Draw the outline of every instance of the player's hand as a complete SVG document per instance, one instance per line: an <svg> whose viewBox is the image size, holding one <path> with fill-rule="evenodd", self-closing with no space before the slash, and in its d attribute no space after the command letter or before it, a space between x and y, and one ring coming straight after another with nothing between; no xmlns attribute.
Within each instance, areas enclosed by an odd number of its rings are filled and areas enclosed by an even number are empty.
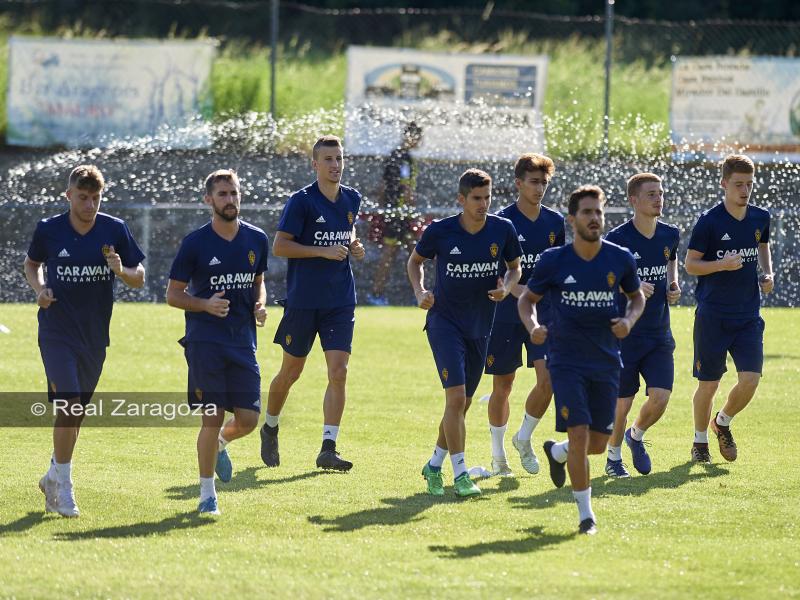
<svg viewBox="0 0 800 600"><path fill-rule="evenodd" d="M366 252L364 247L359 238L356 238L350 243L349 247L349 251L353 258L357 260L362 260L365 256Z"/></svg>
<svg viewBox="0 0 800 600"><path fill-rule="evenodd" d="M497 283L498 287L488 292L488 295L491 300L496 302L500 302L506 298L509 294L509 290L505 287L504 283L503 278L498 277Z"/></svg>
<svg viewBox="0 0 800 600"><path fill-rule="evenodd" d="M759 285L763 294L768 294L772 292L774 288L774 274L762 274L759 278Z"/></svg>
<svg viewBox="0 0 800 600"><path fill-rule="evenodd" d="M510 291L511 295L512 295L516 298L520 298L521 296L525 294L527 286L517 283L512 286Z"/></svg>
<svg viewBox="0 0 800 600"><path fill-rule="evenodd" d="M254 315L257 327L264 327L267 317L267 313L266 309L261 302L256 302L254 309Z"/></svg>
<svg viewBox="0 0 800 600"><path fill-rule="evenodd" d="M109 247L108 252L104 254L108 266L113 273L119 277L122 273L122 268L121 257L116 253L113 245Z"/></svg>
<svg viewBox="0 0 800 600"><path fill-rule="evenodd" d="M733 253L725 256L721 259L719 259L721 270L728 271L734 271L742 268L743 264L743 259L741 255L737 253Z"/></svg>
<svg viewBox="0 0 800 600"><path fill-rule="evenodd" d="M230 301L223 298L225 292L224 290L214 294L211 298L207 299L205 305L205 312L217 317L224 318L228 315Z"/></svg>
<svg viewBox="0 0 800 600"><path fill-rule="evenodd" d="M673 281L670 285L667 291L667 299L669 304L677 304L680 298L681 294L681 289L677 281Z"/></svg>
<svg viewBox="0 0 800 600"><path fill-rule="evenodd" d="M615 318L611 319L611 329L614 334L618 339L622 339L626 337L630 332L632 326L629 320L623 317L624 318Z"/></svg>
<svg viewBox="0 0 800 600"><path fill-rule="evenodd" d="M435 302L435 298L433 293L429 291L425 290L421 290L420 292L415 294L418 303L418 307L424 310L429 310L433 306Z"/></svg>
<svg viewBox="0 0 800 600"><path fill-rule="evenodd" d="M654 294L655 287L653 283L645 281L641 281L641 285L640 288L643 293L646 300L650 298Z"/></svg>
<svg viewBox="0 0 800 600"><path fill-rule="evenodd" d="M329 260L342 261L346 259L349 253L348 249L346 246L338 244L338 245L329 246L320 248L320 256Z"/></svg>
<svg viewBox="0 0 800 600"><path fill-rule="evenodd" d="M538 345L542 344L547 340L548 330L545 325L539 324L531 330L530 335L531 343Z"/></svg>
<svg viewBox="0 0 800 600"><path fill-rule="evenodd" d="M37 296L37 305L44 309L46 309L54 302L58 300L53 296L53 292L51 288L46 288L45 286Z"/></svg>

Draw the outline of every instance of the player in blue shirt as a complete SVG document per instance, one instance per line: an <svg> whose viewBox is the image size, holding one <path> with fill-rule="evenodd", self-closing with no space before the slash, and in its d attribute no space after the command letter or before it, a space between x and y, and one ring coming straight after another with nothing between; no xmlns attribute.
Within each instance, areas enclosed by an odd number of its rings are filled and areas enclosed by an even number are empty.
<svg viewBox="0 0 800 600"><path fill-rule="evenodd" d="M749 204L755 168L752 161L745 155L728 155L721 165L721 185L725 192L724 201L700 215L692 232L686 259L686 272L698 277L695 295L697 304L694 326L694 375L699 381L693 400L695 437L691 454L694 461L710 463L707 430L709 426L717 437L721 454L725 460L734 461L737 457L737 448L730 430L731 420L749 404L755 393L762 374L764 321L760 316L760 293L769 294L775 286L769 245L770 213L765 209ZM731 390L723 408L712 418L713 399L726 368L726 356L730 352L738 373L738 381ZM763 271L759 279L758 266Z"/></svg>
<svg viewBox="0 0 800 600"><path fill-rule="evenodd" d="M261 430L261 457L266 466L277 467L280 463L278 443L279 416L292 386L299 378L315 339L319 335L327 366L328 381L323 404L324 423L321 450L315 463L319 468L346 471L352 469L352 462L342 459L336 450L336 443L346 399L346 379L354 329L356 296L350 257L362 261L366 251L355 233L354 223L360 209L361 193L340 183L344 166L342 142L335 136L323 136L315 142L312 152L312 164L317 176L316 181L293 194L287 202L279 222L273 248L274 255L288 258L287 281L287 296L283 317L276 331L274 342L284 348L281 368L270 384L265 423Z"/></svg>
<svg viewBox="0 0 800 600"><path fill-rule="evenodd" d="M266 318L266 291L263 279L268 257L268 237L262 230L240 219L240 184L236 171L223 169L212 172L206 177L204 201L212 210L211 221L184 238L170 270L167 292L167 304L185 311L186 335L180 342L184 347L188 370L188 403L203 408L202 423L197 442L200 483L199 513L219 514L214 478L214 471L224 483L231 480L232 466L226 446L231 442L248 434L257 427L260 410L260 373L256 355L256 326L264 326ZM234 416L223 425L226 410Z"/></svg>
<svg viewBox="0 0 800 600"><path fill-rule="evenodd" d="M559 443L549 440L542 445L550 467L550 475L556 487L564 486L566 462L579 514L579 533L596 534L596 521L591 506L591 492L587 454L602 454L613 428L621 365L618 339L627 337L643 310L645 301L637 274L635 260L628 250L601 239L604 222L605 195L598 186L581 186L569 196L567 220L573 229L574 239L572 244L546 250L540 256L528 281L528 290L518 300L518 311L533 343L540 344L549 339L548 365L556 404L556 430L568 433L568 439ZM538 321L535 304L548 294L551 300L551 322L548 327ZM616 297L620 288L629 298L623 315L620 311Z"/></svg>
<svg viewBox="0 0 800 600"><path fill-rule="evenodd" d="M542 205L542 200L556 167L550 158L539 154L527 153L518 158L514 171L518 197L516 202L496 213L514 223L522 249L521 264L522 272L521 281L512 288L511 295L498 305L488 347L485 373L493 375L493 386L488 405L489 426L492 445L492 474L504 476L514 475L508 465L504 444L504 438L509 416L509 400L517 369L522 366L522 351L524 346L527 356L527 366L536 370L536 384L527 396L522 423L512 438L512 443L519 453L522 466L528 473L537 474L540 466L531 444L532 434L550 403L552 390L546 364L547 344L534 345L520 320L517 308L517 298L522 294L537 256L547 248L564 245L565 241L564 218L560 213ZM549 320L549 301L544 298L537 308L540 320L546 324ZM501 274L505 271L501 264Z"/></svg>
<svg viewBox="0 0 800 600"><path fill-rule="evenodd" d="M407 263L408 275L420 308L428 311L425 328L445 395L445 407L433 455L421 470L430 494L440 496L444 494L441 467L449 451L453 469L455 494L464 497L480 494L480 490L470 479L464 456L465 442L465 416L481 377L496 305L507 297L521 276L520 257L522 252L513 224L507 219L488 213L491 200L491 177L479 169L468 169L459 180L458 201L463 210L460 214L432 222L426 229ZM436 281L433 292L424 289L424 261L436 259ZM507 268L501 277L503 262Z"/></svg>
<svg viewBox="0 0 800 600"><path fill-rule="evenodd" d="M94 166L80 165L70 173L66 194L69 204L68 212L40 221L35 230L24 264L25 277L37 296L39 345L47 379L49 399L54 405L53 453L49 470L38 485L45 496L47 512L56 512L66 517L77 517L80 513L74 497L71 461L83 418L81 407L89 403L100 377L109 341L109 328L114 298L114 282L118 278L133 289L144 286L143 254L124 221L99 212L105 182L102 173Z"/></svg>
<svg viewBox="0 0 800 600"><path fill-rule="evenodd" d="M638 274L646 301L642 315L627 337L620 342L622 366L614 429L609 440L606 473L612 477L630 477L622 461L621 446L623 438L630 449L634 466L639 473L646 474L651 471L651 461L643 442L644 433L661 418L667 406L674 381L674 366L673 355L675 344L671 333L668 303L676 304L680 297L680 290L677 274L677 251L680 235L678 228L659 221L663 209L664 193L660 177L651 173L638 173L627 181L627 195L634 211L634 217L609 232L605 239L629 250L636 260ZM640 374L645 380L647 397L631 427L626 430L626 420L639 386ZM618 297L622 311L627 300L622 293Z"/></svg>

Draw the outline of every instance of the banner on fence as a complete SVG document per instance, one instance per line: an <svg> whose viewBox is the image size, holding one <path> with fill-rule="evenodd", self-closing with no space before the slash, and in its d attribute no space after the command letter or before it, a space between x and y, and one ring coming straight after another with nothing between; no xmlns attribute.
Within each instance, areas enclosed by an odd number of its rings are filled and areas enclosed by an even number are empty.
<svg viewBox="0 0 800 600"><path fill-rule="evenodd" d="M525 56L437 53L405 49L350 46L348 52L347 106L345 127L348 153L362 155L385 155L399 145L405 124L413 120L422 127L422 143L415 153L422 158L466 160L513 160L521 153L545 150L541 115L548 60L546 56Z"/></svg>
<svg viewBox="0 0 800 600"><path fill-rule="evenodd" d="M185 128L182 132L171 134L166 142L172 147L197 147L207 144L204 134L193 135L188 125L210 107L209 80L216 44L212 41L150 41L70 40L43 38L12 37L9 44L9 78L7 104L8 124L7 140L9 144L28 146L66 145L72 147L106 146L114 140L163 134L166 128Z"/></svg>
<svg viewBox="0 0 800 600"><path fill-rule="evenodd" d="M740 146L756 160L776 161L789 160L800 161L800 59L775 57L735 57L712 56L708 57L680 57L674 60L671 102L671 127L675 152L684 155L695 153L711 157L719 152L720 147Z"/></svg>

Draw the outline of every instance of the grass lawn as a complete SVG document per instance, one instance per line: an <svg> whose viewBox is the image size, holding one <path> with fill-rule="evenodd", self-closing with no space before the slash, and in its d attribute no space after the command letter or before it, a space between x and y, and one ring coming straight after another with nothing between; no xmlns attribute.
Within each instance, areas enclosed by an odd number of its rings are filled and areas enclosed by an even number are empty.
<svg viewBox="0 0 800 600"><path fill-rule="evenodd" d="M568 485L556 491L545 473L524 475L509 440L520 420L523 398L533 380L532 372L519 373L506 445L518 478L482 481L483 497L462 502L453 496L449 464L445 464L446 497L427 497L419 471L432 449L444 399L422 329L424 313L414 308L360 308L339 450L356 464L350 474L323 473L313 467L321 436L321 398L325 383L324 360L316 346L281 419L282 467L270 471L261 464L257 434L230 445L235 472L231 483L217 485L222 515L217 520L197 517L196 427L84 427L76 452L74 474L81 518L70 520L43 513L44 501L36 485L51 455L50 428L3 427L4 452L0 453L0 594L4 597L171 597L238 596L395 598L406 597L669 598L800 597L800 541L796 505L800 479L795 387L800 386L800 313L791 309L766 309L765 377L752 405L733 422L740 453L737 463L725 463L712 443L713 466L691 465L691 310L673 310L677 373L672 403L662 421L648 433L655 470L650 475L612 482L601 473L605 457L592 458L594 505L600 530L596 537L576 537L577 515ZM167 305L119 304L112 322L112 340L99 391L182 391L185 387L185 362L176 340L182 335L183 317ZM8 303L0 306L0 321L12 331L0 336L0 386L3 391L44 391L44 375L36 345L35 306ZM485 404L476 403L468 415L467 460L489 466L490 448ZM259 339L265 390L279 362L279 348L270 342L280 314L274 309ZM534 434L535 448L554 435L552 408ZM476 397L490 392L491 380L484 377ZM733 378L728 373L721 387L727 391Z"/></svg>

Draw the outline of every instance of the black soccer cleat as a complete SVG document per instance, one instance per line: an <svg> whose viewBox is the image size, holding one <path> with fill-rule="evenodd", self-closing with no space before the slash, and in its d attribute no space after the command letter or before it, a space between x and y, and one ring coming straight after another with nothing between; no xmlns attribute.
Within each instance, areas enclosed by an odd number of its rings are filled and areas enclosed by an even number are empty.
<svg viewBox="0 0 800 600"><path fill-rule="evenodd" d="M580 522L578 534L593 535L597 534L597 529L595 521L591 518L586 518Z"/></svg>
<svg viewBox="0 0 800 600"><path fill-rule="evenodd" d="M707 443L697 443L697 442L693 444L691 452L691 458L692 462L703 463L709 464L712 462L709 450Z"/></svg>
<svg viewBox="0 0 800 600"><path fill-rule="evenodd" d="M563 487L566 480L566 472L565 463L560 463L554 459L551 453L552 446L556 443L552 439L544 442L543 446L544 452L547 458L549 465L550 476L553 483L557 488Z"/></svg>
<svg viewBox="0 0 800 600"><path fill-rule="evenodd" d="M330 449L323 449L320 452L316 460L316 467L328 470L334 470L344 472L348 471L352 468L353 464L352 462L341 459L339 454L336 450Z"/></svg>
<svg viewBox="0 0 800 600"><path fill-rule="evenodd" d="M280 465L278 437L278 426L273 428L269 427L265 423L260 430L261 446L261 456L262 460L267 467L276 467Z"/></svg>

